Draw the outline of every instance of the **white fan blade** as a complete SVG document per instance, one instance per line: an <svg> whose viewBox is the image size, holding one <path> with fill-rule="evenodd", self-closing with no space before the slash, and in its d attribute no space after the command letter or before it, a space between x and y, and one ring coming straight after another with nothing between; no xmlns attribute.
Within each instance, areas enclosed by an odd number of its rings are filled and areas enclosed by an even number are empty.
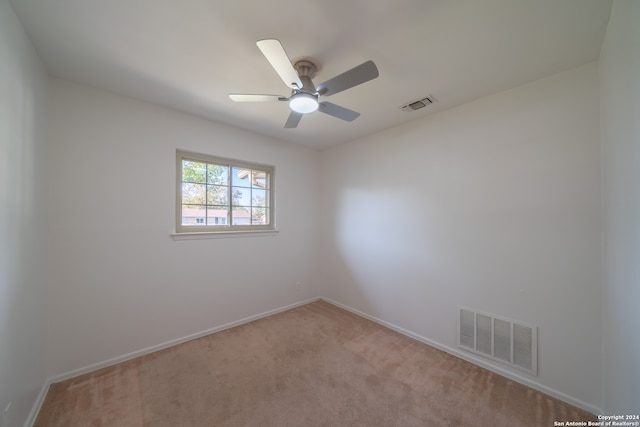
<svg viewBox="0 0 640 427"><path fill-rule="evenodd" d="M318 111L319 111L337 118L350 122L354 120L359 117L360 113L354 111L340 106L329 102L320 102Z"/></svg>
<svg viewBox="0 0 640 427"><path fill-rule="evenodd" d="M281 101L285 101L289 99L281 95L258 94L229 94L230 99L236 102L260 102Z"/></svg>
<svg viewBox="0 0 640 427"><path fill-rule="evenodd" d="M292 110L286 122L284 127L287 128L296 128L301 119L303 115L302 113L298 113Z"/></svg>
<svg viewBox="0 0 640 427"><path fill-rule="evenodd" d="M378 77L379 75L378 69L373 61L370 60L318 85L317 88L318 93L323 96L330 96Z"/></svg>
<svg viewBox="0 0 640 427"><path fill-rule="evenodd" d="M286 85L291 88L302 88L303 85L298 75L284 49L279 41L275 39L263 39L265 40L260 40L256 43L258 47Z"/></svg>

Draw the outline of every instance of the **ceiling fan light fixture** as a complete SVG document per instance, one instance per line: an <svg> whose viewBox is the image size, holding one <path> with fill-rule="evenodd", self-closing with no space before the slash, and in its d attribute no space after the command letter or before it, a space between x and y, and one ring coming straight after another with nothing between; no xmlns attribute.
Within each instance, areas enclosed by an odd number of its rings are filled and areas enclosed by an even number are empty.
<svg viewBox="0 0 640 427"><path fill-rule="evenodd" d="M375 63L369 60L322 83L316 87L312 80L316 74L317 68L315 64L308 60L301 60L293 63L278 40L274 39L264 39L257 42L257 46L288 88L292 89L290 97L265 94L229 94L231 101L239 102L288 101L291 112L285 124L284 128L296 128L303 115L318 111L348 122L355 120L360 114L354 111L329 102L324 101L320 104L319 97L327 97L367 82L378 77L379 73Z"/></svg>
<svg viewBox="0 0 640 427"><path fill-rule="evenodd" d="M304 93L298 93L291 97L289 104L290 108L294 111L298 113L304 114L313 112L317 110L319 105L318 101L316 96L310 94Z"/></svg>

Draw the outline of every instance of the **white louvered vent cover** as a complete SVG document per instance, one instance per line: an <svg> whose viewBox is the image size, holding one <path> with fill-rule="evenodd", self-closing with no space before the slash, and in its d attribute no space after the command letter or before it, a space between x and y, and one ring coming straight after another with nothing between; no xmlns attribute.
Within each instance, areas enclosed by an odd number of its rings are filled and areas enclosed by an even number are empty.
<svg viewBox="0 0 640 427"><path fill-rule="evenodd" d="M483 313L467 308L459 307L458 326L458 346L463 349L512 366L527 372L533 375L537 375L537 326L489 314Z"/></svg>

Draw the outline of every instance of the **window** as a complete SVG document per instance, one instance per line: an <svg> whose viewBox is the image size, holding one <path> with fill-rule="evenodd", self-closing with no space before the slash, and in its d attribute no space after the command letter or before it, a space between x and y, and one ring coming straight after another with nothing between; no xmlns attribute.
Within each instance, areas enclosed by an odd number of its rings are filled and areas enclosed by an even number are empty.
<svg viewBox="0 0 640 427"><path fill-rule="evenodd" d="M275 221L274 208L274 168L269 166L177 150L177 190L176 229L177 233L204 232L241 231L274 230Z"/></svg>

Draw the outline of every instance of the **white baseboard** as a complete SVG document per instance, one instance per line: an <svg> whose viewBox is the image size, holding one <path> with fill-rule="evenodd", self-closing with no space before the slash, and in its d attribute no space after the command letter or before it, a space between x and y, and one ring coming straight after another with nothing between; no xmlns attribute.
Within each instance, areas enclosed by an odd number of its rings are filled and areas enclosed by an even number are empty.
<svg viewBox="0 0 640 427"><path fill-rule="evenodd" d="M84 374L142 356L198 338L228 329L298 307L318 300L322 300L386 327L411 338L441 350L517 382L554 397L560 400L595 414L601 414L605 412L601 409L561 392L502 368L482 359L445 345L439 343L400 327L338 302L326 297L316 297L251 316L153 346L139 350L51 377L43 385L24 425L26 427L32 427L42 406L49 388L51 384L66 380Z"/></svg>
<svg viewBox="0 0 640 427"><path fill-rule="evenodd" d="M241 325L304 305L319 300L319 296L281 307L225 324L179 338L113 358L51 377L46 381L41 390L25 424L25 427L30 427L34 424L45 398L50 385L59 382L84 374L142 356L192 340Z"/></svg>
<svg viewBox="0 0 640 427"><path fill-rule="evenodd" d="M27 419L24 424L24 427L31 427L35 422L38 414L43 404L50 385L52 381L48 380L42 386L34 404L31 410L28 415Z"/></svg>
<svg viewBox="0 0 640 427"><path fill-rule="evenodd" d="M521 376L516 373L512 372L490 362L459 350L442 344L385 321L326 297L320 297L320 299L341 308L379 324L411 338L455 356L486 369L546 394L596 415L605 413L602 409L559 391L551 388L532 380Z"/></svg>

